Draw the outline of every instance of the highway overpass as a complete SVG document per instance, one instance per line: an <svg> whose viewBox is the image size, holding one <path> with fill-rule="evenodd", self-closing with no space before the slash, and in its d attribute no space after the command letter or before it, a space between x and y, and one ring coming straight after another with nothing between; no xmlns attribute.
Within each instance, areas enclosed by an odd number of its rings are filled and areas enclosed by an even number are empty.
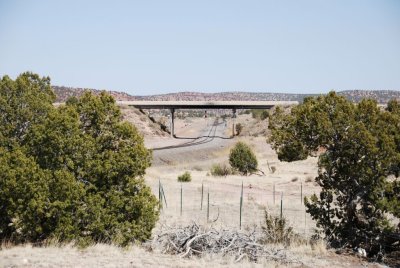
<svg viewBox="0 0 400 268"><path fill-rule="evenodd" d="M270 109L275 106L286 106L295 105L299 103L295 101L117 101L117 105L123 105L132 106L139 109L169 109L171 113L170 118L170 125L171 137L174 137L174 118L175 110L178 109L232 109L233 115L233 119L236 115L236 109ZM234 136L234 122L232 128Z"/></svg>
<svg viewBox="0 0 400 268"><path fill-rule="evenodd" d="M275 106L280 105L285 106L299 104L295 101L117 101L117 104L122 105L126 105L135 107L139 109L233 109L270 109Z"/></svg>

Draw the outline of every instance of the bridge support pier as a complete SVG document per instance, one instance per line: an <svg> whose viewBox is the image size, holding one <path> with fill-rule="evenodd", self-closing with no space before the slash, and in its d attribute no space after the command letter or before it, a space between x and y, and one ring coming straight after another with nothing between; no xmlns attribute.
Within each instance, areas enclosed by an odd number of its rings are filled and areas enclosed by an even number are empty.
<svg viewBox="0 0 400 268"><path fill-rule="evenodd" d="M235 123L236 113L236 109L232 109L232 114L233 112L232 117L232 123L233 121L232 126L232 137L236 136L235 135Z"/></svg>
<svg viewBox="0 0 400 268"><path fill-rule="evenodd" d="M176 109L172 108L170 110L170 134L172 138L175 137L174 130L174 116L175 110Z"/></svg>

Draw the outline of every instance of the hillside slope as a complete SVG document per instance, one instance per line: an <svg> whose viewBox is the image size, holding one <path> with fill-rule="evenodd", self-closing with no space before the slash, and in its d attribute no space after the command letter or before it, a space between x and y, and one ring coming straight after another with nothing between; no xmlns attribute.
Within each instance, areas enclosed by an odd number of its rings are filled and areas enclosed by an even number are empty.
<svg viewBox="0 0 400 268"><path fill-rule="evenodd" d="M169 133L166 132L161 129L160 125L156 123L151 121L148 115L144 114L139 110L133 107L121 106L121 110L122 114L124 120L133 124L144 137L169 137Z"/></svg>

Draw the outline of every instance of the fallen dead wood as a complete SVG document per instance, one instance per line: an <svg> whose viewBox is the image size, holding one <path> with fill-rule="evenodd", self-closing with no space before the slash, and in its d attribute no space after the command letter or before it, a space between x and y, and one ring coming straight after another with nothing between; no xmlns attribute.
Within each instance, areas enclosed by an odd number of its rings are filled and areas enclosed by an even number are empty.
<svg viewBox="0 0 400 268"><path fill-rule="evenodd" d="M234 256L235 261L238 262L244 259L255 262L264 259L286 264L291 263L301 263L283 248L269 246L262 244L263 238L263 233L260 229L249 232L234 230L217 230L213 228L207 228L200 226L193 222L190 226L174 228L163 226L158 234L154 235L153 240L147 242L147 247L152 250L157 250L169 254L178 255L182 257L200 256L204 254L219 254L223 256L227 255Z"/></svg>

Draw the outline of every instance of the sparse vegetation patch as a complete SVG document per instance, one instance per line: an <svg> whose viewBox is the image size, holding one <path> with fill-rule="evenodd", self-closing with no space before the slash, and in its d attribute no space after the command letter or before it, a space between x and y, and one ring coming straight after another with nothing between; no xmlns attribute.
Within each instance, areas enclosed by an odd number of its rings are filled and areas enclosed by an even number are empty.
<svg viewBox="0 0 400 268"><path fill-rule="evenodd" d="M191 176L190 172L187 171L182 174L183 175L178 176L178 181L181 182L190 182L191 180Z"/></svg>
<svg viewBox="0 0 400 268"><path fill-rule="evenodd" d="M294 232L292 227L288 226L287 221L284 217L275 216L271 215L266 211L265 212L264 225L262 226L263 234L263 238L261 239L264 244L282 244L288 246L294 243L306 243L305 239L302 239L299 235Z"/></svg>
<svg viewBox="0 0 400 268"><path fill-rule="evenodd" d="M229 166L225 164L215 164L211 167L210 172L210 174L213 176L225 176L232 175L236 173L234 169L233 169Z"/></svg>

